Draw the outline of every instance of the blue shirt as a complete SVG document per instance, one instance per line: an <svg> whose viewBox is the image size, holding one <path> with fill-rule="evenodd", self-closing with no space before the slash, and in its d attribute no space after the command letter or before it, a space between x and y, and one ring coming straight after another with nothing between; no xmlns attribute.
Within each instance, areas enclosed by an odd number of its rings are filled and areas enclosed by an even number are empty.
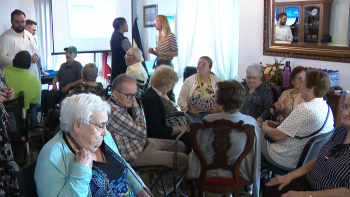
<svg viewBox="0 0 350 197"><path fill-rule="evenodd" d="M84 165L75 162L77 157L71 151L65 142L62 136L62 130L44 146L39 155L36 166L35 175L35 180L37 188L38 197L57 196L77 196L82 197L91 196L90 185L89 185L92 178L92 169ZM126 164L128 169L126 178L130 183L133 190L137 195L144 187L146 187L140 178L129 165L123 160ZM112 137L108 131L107 134L104 138L104 142L122 159Z"/></svg>

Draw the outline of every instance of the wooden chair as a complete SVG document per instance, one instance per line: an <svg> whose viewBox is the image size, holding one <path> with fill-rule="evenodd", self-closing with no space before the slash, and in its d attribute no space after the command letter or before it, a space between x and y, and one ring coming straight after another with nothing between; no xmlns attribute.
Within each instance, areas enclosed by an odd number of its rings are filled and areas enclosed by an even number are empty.
<svg viewBox="0 0 350 197"><path fill-rule="evenodd" d="M232 121L222 119L211 122L204 121L201 123L191 123L190 128L190 140L194 153L199 157L201 168L200 175L198 179L191 180L191 196L194 197L195 193L194 188L198 189L198 197L203 197L203 191L218 194L232 194L236 197L240 196L240 186L244 184L245 180L240 176L239 169L243 160L249 153L253 147L255 135L255 127L251 125L243 124L244 122L233 123ZM233 129L247 133L247 142L244 150L233 165L229 165L227 154L231 146L229 134L231 133ZM197 141L197 133L200 129L203 131L207 129L213 129L215 136L212 144L216 153L214 156L214 163L208 165L205 157L200 148ZM234 178L227 178L207 177L206 175L207 171L213 169L224 169L232 171Z"/></svg>

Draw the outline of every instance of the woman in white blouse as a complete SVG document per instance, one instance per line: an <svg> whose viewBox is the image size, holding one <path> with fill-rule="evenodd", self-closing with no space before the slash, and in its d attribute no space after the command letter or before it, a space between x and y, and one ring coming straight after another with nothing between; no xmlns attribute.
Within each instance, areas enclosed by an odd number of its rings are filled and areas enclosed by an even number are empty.
<svg viewBox="0 0 350 197"><path fill-rule="evenodd" d="M216 89L215 87L217 82L223 81L211 72L212 67L213 63L210 57L204 56L199 59L197 64L197 68L198 74L195 74L186 79L182 87L178 100L178 105L180 106L181 110L186 112L192 120L194 122L200 122L204 117L210 113L214 113L221 112L221 107L217 106L215 95Z"/></svg>

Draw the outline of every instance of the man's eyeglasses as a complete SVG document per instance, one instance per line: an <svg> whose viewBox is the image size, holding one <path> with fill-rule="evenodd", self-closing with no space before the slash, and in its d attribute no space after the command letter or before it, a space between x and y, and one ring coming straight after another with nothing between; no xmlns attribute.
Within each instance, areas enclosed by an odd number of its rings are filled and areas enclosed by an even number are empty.
<svg viewBox="0 0 350 197"><path fill-rule="evenodd" d="M136 94L126 94L120 91L116 90L117 91L122 94L126 96L127 98L127 99L131 100L133 97L137 98L141 95L140 94L138 91Z"/></svg>
<svg viewBox="0 0 350 197"><path fill-rule="evenodd" d="M130 57L135 55L131 55L127 54L124 56L130 56Z"/></svg>
<svg viewBox="0 0 350 197"><path fill-rule="evenodd" d="M98 125L90 121L88 122L96 126L97 127L101 130L105 129L106 127L109 123L110 122L103 123L105 124Z"/></svg>
<svg viewBox="0 0 350 197"><path fill-rule="evenodd" d="M341 112L342 111L347 111L345 110L350 111L350 107L345 104L341 104L340 107Z"/></svg>

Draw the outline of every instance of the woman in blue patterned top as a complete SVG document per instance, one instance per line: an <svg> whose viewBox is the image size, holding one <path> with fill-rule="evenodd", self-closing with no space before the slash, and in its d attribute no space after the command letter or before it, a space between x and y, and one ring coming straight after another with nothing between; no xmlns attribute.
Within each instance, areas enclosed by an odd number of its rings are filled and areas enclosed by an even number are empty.
<svg viewBox="0 0 350 197"><path fill-rule="evenodd" d="M35 178L38 196L85 196L132 197L137 196L144 197L148 197L150 193L139 177L125 161L120 155L111 135L106 129L110 108L109 104L96 95L92 94L81 94L68 97L62 102L61 113L61 131L43 147L39 155L35 172Z"/></svg>
<svg viewBox="0 0 350 197"><path fill-rule="evenodd" d="M336 197L350 197L350 117L350 97L348 94L345 103L341 107L342 112L341 121L342 125L335 130L333 135L327 143L323 147L317 157L308 163L296 170L283 176L278 176L267 183L262 196L271 197L279 196L288 197Z"/></svg>

